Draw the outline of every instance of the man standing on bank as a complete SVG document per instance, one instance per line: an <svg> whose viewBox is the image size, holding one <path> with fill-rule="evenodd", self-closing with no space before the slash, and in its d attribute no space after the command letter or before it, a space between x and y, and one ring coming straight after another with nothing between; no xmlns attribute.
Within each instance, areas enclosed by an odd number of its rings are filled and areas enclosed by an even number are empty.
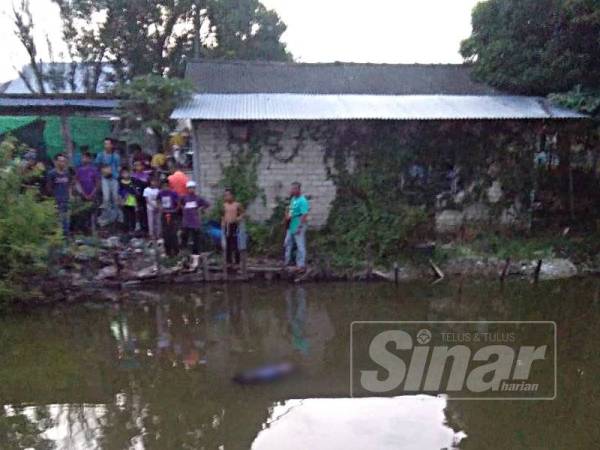
<svg viewBox="0 0 600 450"><path fill-rule="evenodd" d="M285 265L287 266L291 263L294 244L296 245L296 252L295 256L296 270L299 272L304 272L306 267L306 234L308 218L310 207L308 199L301 193L301 185L298 181L291 184L291 189L290 193L291 197L289 208L286 214L287 231L284 242L285 254Z"/></svg>

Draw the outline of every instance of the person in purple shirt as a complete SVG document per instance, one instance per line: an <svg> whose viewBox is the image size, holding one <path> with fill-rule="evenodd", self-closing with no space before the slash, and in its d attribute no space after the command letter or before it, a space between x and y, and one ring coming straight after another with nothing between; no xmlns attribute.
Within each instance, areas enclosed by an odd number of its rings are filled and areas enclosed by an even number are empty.
<svg viewBox="0 0 600 450"><path fill-rule="evenodd" d="M85 152L82 156L81 165L76 169L75 182L75 187L76 191L86 204L85 225L87 229L94 233L95 229L96 203L100 185L100 174L97 168L92 162L92 156L89 152Z"/></svg>
<svg viewBox="0 0 600 450"><path fill-rule="evenodd" d="M196 183L193 181L187 181L186 186L188 193L184 196L180 198L180 205L182 212L182 232L181 237L182 243L182 247L187 247L190 236L193 244L192 249L192 260L190 270L196 270L198 266L200 249L201 221L200 212L209 207L211 205L205 200L195 194Z"/></svg>
<svg viewBox="0 0 600 450"><path fill-rule="evenodd" d="M162 183L162 188L158 194L157 199L157 204L161 214L162 234L164 242L165 251L168 256L176 256L179 251L178 236L177 238L178 227L176 215L179 205L178 203L179 199L178 194L169 188L169 184L166 178Z"/></svg>

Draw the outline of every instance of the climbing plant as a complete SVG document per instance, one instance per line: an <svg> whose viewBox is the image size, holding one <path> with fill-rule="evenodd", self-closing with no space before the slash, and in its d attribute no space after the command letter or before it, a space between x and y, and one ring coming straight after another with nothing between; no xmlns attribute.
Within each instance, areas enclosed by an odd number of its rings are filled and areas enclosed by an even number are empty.
<svg viewBox="0 0 600 450"><path fill-rule="evenodd" d="M344 255L348 257L365 258L367 249L378 259L386 258L401 251L416 228L426 223L425 205L411 203L409 197L403 193L404 177L404 168L415 160L415 151L410 142L385 124L373 123L366 127L349 127L339 133L331 133L325 158L330 169L328 174L337 187L337 194L332 207L324 236L324 245L335 251L337 256Z"/></svg>
<svg viewBox="0 0 600 450"><path fill-rule="evenodd" d="M536 132L524 130L522 125L509 122L472 123L459 121L401 123L394 122L352 123L344 124L328 133L325 160L329 168L329 175L336 185L337 192L322 241L337 254L344 254L349 257L364 258L368 247L374 257L382 260L396 257L412 244L433 237L432 229L434 213L443 199L445 208L455 208L454 202L460 201L464 204L485 200L487 190L495 179L500 181L505 193L496 208L503 209L517 201L527 208L532 187L533 154Z"/></svg>
<svg viewBox="0 0 600 450"><path fill-rule="evenodd" d="M318 235L315 252L326 252L346 260L365 260L367 247L373 258L382 260L396 258L413 245L434 237L433 225L436 212L445 209L461 209L465 205L488 201L488 191L495 182L501 184L502 196L490 209L494 217L515 204L524 210L529 208L535 181L533 159L541 129L531 124L509 121L468 122L464 121L391 122L381 121L352 121L348 122L306 122L282 132L277 125L251 124L242 134L243 140L229 139L230 164L223 168L222 187L231 186L246 206L264 195L258 184L258 167L264 156L281 163L292 164L307 142L316 142L324 150L323 161L329 178L335 183L336 193L326 226ZM277 243L278 247L271 252L279 252L283 231L280 223L288 199L282 199L267 224L249 224L250 233L261 248Z"/></svg>
<svg viewBox="0 0 600 450"><path fill-rule="evenodd" d="M257 199L264 198L264 192L260 187L258 181L258 166L262 158L260 145L257 140L253 140L247 145L229 145L230 159L230 163L222 168L222 177L219 184L222 189L232 189L235 194L238 201L246 207Z"/></svg>

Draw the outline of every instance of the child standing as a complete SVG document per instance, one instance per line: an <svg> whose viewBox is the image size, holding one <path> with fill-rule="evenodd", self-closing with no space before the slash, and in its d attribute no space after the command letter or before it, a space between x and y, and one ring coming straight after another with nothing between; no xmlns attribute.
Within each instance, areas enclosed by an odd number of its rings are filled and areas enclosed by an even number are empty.
<svg viewBox="0 0 600 450"><path fill-rule="evenodd" d="M221 221L221 225L222 231L225 237L225 241L226 261L228 265L240 263L240 253L238 245L238 236L239 224L243 217L243 209L240 203L236 201L234 193L231 189L226 189L224 193L223 215Z"/></svg>
<svg viewBox="0 0 600 450"><path fill-rule="evenodd" d="M124 168L120 171L119 189L119 193L122 203L122 209L124 221L124 229L126 233L131 233L135 232L136 226L136 209L137 205L136 192L128 169Z"/></svg>
<svg viewBox="0 0 600 450"><path fill-rule="evenodd" d="M181 198L182 218L182 246L187 247L190 236L193 242L192 253L192 263L190 269L194 270L198 267L200 248L201 218L199 213L210 206L208 202L202 198L196 195L195 190L197 184L193 181L186 182L187 194Z"/></svg>
<svg viewBox="0 0 600 450"><path fill-rule="evenodd" d="M145 198L143 195L144 190L148 187L151 175L150 172L144 169L143 161L137 160L134 163L134 170L131 176L133 187L136 193L137 206L136 210L137 220L144 234L148 233L147 211Z"/></svg>
<svg viewBox="0 0 600 450"><path fill-rule="evenodd" d="M168 180L165 179L162 183L162 187L157 196L157 203L159 208L161 219L162 235L164 240L165 250L168 256L176 256L179 250L178 239L177 235L178 227L176 218L176 214L178 209L178 196L176 192L172 191L169 187Z"/></svg>
<svg viewBox="0 0 600 450"><path fill-rule="evenodd" d="M157 197L159 193L159 179L153 176L150 180L150 186L146 187L143 192L143 196L146 202L148 229L149 235L151 239L158 239L161 234L161 224L159 206L157 203Z"/></svg>
<svg viewBox="0 0 600 450"><path fill-rule="evenodd" d="M69 211L71 184L71 176L68 167L68 158L62 153L58 153L55 158L55 167L48 173L48 189L55 199L63 232L64 238L68 237L70 229L70 215Z"/></svg>
<svg viewBox="0 0 600 450"><path fill-rule="evenodd" d="M90 153L86 151L82 155L82 164L76 170L76 189L79 194L88 207L85 218L85 226L94 234L95 228L95 219L98 193L100 188L100 174L96 166L92 164L92 158Z"/></svg>

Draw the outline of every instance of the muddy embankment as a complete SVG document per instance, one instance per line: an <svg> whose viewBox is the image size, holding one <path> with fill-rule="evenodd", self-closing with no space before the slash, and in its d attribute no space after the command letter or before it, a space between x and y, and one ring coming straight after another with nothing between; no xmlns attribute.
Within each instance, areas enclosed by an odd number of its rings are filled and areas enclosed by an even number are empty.
<svg viewBox="0 0 600 450"><path fill-rule="evenodd" d="M428 281L435 283L472 277L495 279L503 282L512 278L525 278L536 281L594 275L600 272L584 264L577 265L565 258L549 258L538 260L513 260L494 257L453 257L437 263L431 258L424 258L419 262L393 264L390 268L365 263L362 268L333 268L323 264L312 264L303 274L281 266L281 262L269 258L249 257L242 267L226 271L223 266L221 256L216 252L206 252L201 255L200 264L195 268L191 267L188 258L167 259L160 243L138 239L124 240L116 236L105 239L84 239L74 241L61 255L51 277L31 282L40 283L44 296L40 304L98 299L115 298L114 292L131 289L139 290L150 289L163 285L179 285L199 283L282 281L295 283L337 281L384 281L391 282Z"/></svg>

